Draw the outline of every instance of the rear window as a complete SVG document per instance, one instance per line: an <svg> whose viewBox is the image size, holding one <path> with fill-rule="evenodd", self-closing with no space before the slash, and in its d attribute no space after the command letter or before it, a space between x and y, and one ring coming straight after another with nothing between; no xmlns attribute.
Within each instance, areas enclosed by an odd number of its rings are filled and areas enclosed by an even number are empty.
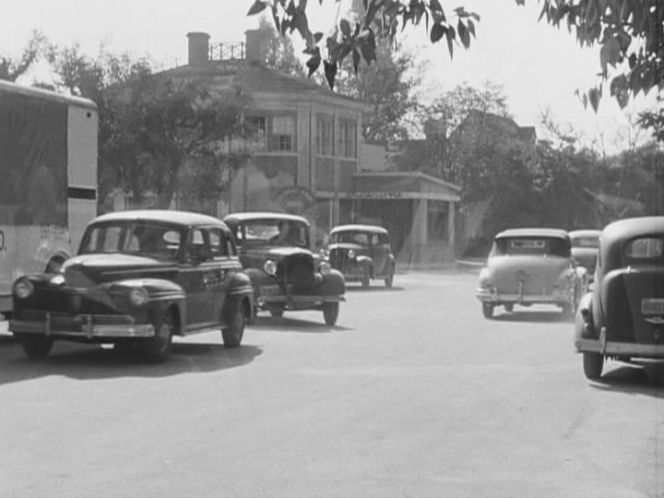
<svg viewBox="0 0 664 498"><path fill-rule="evenodd" d="M662 259L664 252L664 241L662 238L652 237L645 237L632 240L626 247L626 253L629 258L638 259Z"/></svg>
<svg viewBox="0 0 664 498"><path fill-rule="evenodd" d="M500 255L548 255L566 257L570 256L570 250L568 242L564 239L551 237L516 237L514 238L503 238L496 240L491 252L491 256Z"/></svg>
<svg viewBox="0 0 664 498"><path fill-rule="evenodd" d="M572 239L572 247L581 248L599 248L599 241L598 237L578 237Z"/></svg>

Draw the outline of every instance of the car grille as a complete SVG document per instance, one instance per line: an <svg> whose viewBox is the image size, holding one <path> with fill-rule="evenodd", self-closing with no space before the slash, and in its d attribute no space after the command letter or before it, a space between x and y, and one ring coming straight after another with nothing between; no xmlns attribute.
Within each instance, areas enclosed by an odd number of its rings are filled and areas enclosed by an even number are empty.
<svg viewBox="0 0 664 498"><path fill-rule="evenodd" d="M297 254L286 257L278 264L276 277L282 286L296 294L310 292L315 283L314 266L313 256L307 254Z"/></svg>
<svg viewBox="0 0 664 498"><path fill-rule="evenodd" d="M56 288L36 286L35 291L25 302L18 301L19 307L38 309L48 312L53 312L71 315L81 314L115 314L121 309L127 308L129 304L125 297L112 299L106 292L97 289L91 290L80 290L60 287Z"/></svg>
<svg viewBox="0 0 664 498"><path fill-rule="evenodd" d="M348 255L346 250L338 248L330 249L329 256L329 261L331 266L336 269L343 272L343 270L346 264Z"/></svg>

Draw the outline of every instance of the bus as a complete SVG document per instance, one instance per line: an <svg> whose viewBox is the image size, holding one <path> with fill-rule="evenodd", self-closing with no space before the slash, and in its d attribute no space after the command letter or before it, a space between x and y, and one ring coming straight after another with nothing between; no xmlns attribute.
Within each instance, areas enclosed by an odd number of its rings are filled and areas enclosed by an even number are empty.
<svg viewBox="0 0 664 498"><path fill-rule="evenodd" d="M13 282L25 273L57 272L64 261L74 254L86 225L97 214L97 148L98 118L97 107L93 101L8 82L0 81L0 314L8 318L11 313L12 303L11 294Z"/></svg>

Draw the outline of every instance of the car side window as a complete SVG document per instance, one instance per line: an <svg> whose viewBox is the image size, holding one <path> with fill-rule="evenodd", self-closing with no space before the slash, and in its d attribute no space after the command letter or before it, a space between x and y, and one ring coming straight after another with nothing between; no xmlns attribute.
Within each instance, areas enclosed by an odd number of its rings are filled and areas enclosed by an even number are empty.
<svg viewBox="0 0 664 498"><path fill-rule="evenodd" d="M229 255L228 251L228 247L227 243L226 238L220 228L213 228L209 230L210 249L210 253L213 258L220 257L226 257Z"/></svg>
<svg viewBox="0 0 664 498"><path fill-rule="evenodd" d="M378 245L379 243L379 238L378 234L373 234L371 237L371 245Z"/></svg>
<svg viewBox="0 0 664 498"><path fill-rule="evenodd" d="M189 250L188 248L188 255L192 260L205 261L211 257L211 253L209 245L209 235L205 229L201 228L196 228L191 231Z"/></svg>

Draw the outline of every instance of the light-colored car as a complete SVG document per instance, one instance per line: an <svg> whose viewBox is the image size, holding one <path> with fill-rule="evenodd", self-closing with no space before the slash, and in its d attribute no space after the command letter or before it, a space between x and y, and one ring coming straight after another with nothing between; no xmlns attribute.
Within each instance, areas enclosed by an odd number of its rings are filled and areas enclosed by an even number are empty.
<svg viewBox="0 0 664 498"><path fill-rule="evenodd" d="M577 351L583 354L584 373L589 380L601 377L605 359L610 358L625 361L637 358L664 359L664 215L620 220L606 226L601 234L595 284L593 290L582 297L575 321L575 346Z"/></svg>
<svg viewBox="0 0 664 498"><path fill-rule="evenodd" d="M515 305L528 306L535 304L550 304L561 308L564 313L571 316L575 311L578 300L584 291L585 269L577 265L571 254L571 244L569 236L565 230L549 228L520 228L504 230L496 235L485 267L481 270L476 295L482 305L483 314L487 318L492 318L496 306L503 306L507 312L512 312Z"/></svg>
<svg viewBox="0 0 664 498"><path fill-rule="evenodd" d="M602 230L592 229L571 230L569 234L572 246L572 256L580 266L586 268L589 283L593 281L599 245L599 237Z"/></svg>

